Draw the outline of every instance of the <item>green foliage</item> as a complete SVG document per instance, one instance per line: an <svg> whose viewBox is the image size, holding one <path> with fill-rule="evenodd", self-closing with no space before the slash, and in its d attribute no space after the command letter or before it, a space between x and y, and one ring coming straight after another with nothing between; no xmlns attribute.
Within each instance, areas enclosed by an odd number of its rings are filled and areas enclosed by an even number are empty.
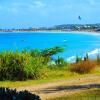
<svg viewBox="0 0 100 100"><path fill-rule="evenodd" d="M52 48L47 48L41 52L42 56L44 57L48 57L49 55L49 57L59 53L64 51L64 48L60 47L56 47Z"/></svg>
<svg viewBox="0 0 100 100"><path fill-rule="evenodd" d="M32 94L29 92L25 90L26 91L22 91L18 92L15 90L7 88L2 88L1 86L0 91L0 100L41 100L39 96L34 94Z"/></svg>
<svg viewBox="0 0 100 100"><path fill-rule="evenodd" d="M82 58L78 56L76 56L76 63L80 62L81 60L82 62Z"/></svg>
<svg viewBox="0 0 100 100"><path fill-rule="evenodd" d="M33 57L37 57L41 56L41 51L37 49L34 49L30 51L30 55Z"/></svg>
<svg viewBox="0 0 100 100"><path fill-rule="evenodd" d="M86 59L89 60L89 56L87 52L86 55Z"/></svg>
<svg viewBox="0 0 100 100"><path fill-rule="evenodd" d="M8 81L8 79L12 80L17 79L18 80L22 80L23 77L25 77L24 68L26 65L27 64L29 63L28 58L29 60L29 55L25 53L24 55L22 52L22 54L19 52L2 52L4 53L0 53L0 80L4 80L7 79Z"/></svg>
<svg viewBox="0 0 100 100"><path fill-rule="evenodd" d="M25 67L25 71L27 76L27 78L36 79L40 78L41 76L42 78L42 73L43 75L42 71L45 67L47 65L44 65L43 61L44 63L44 57L34 57L33 59L33 56L30 60L30 63ZM30 77L29 78L29 76L30 76Z"/></svg>
<svg viewBox="0 0 100 100"><path fill-rule="evenodd" d="M37 79L35 78L39 77L39 75L41 72L40 73L41 67L43 64L44 58L42 57L34 57L30 55L30 52L2 52L4 53L0 53L0 80L20 80L33 79Z"/></svg>
<svg viewBox="0 0 100 100"><path fill-rule="evenodd" d="M58 59L55 60L56 65L59 66L64 66L65 62L66 63L64 59L64 58L58 56Z"/></svg>
<svg viewBox="0 0 100 100"><path fill-rule="evenodd" d="M48 65L48 64L52 59L52 57L51 56L55 54L57 54L57 53L62 51L62 48L58 47L54 47L54 48L47 49L42 51L38 50L33 50L27 51L25 50L21 52L15 51L17 52L6 51L8 52L0 52L0 80L18 80L22 81L20 80L33 79L37 79L43 76L44 71L42 70L45 69Z"/></svg>

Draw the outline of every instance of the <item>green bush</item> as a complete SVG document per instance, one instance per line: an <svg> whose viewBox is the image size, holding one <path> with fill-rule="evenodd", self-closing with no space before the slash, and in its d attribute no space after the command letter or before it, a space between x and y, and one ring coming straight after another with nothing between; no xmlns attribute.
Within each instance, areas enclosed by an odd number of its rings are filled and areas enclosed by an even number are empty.
<svg viewBox="0 0 100 100"><path fill-rule="evenodd" d="M62 52L63 49L59 47L55 47L53 48L42 50L29 50L27 51L25 50L21 52L15 51L17 52L8 51L4 52L0 52L0 80L20 80L20 81L28 79L37 79L43 76L44 71L43 70L44 68L48 66L50 61L52 60L52 56L55 54L60 53L58 52Z"/></svg>
<svg viewBox="0 0 100 100"><path fill-rule="evenodd" d="M17 53L11 52L2 52L4 53L0 53L0 80L3 80L7 79L8 81L8 79L12 80L16 78L16 79L21 80L22 80L22 79L24 76L24 68L27 62L27 57L28 59L27 55L24 55L20 53L16 52Z"/></svg>
<svg viewBox="0 0 100 100"><path fill-rule="evenodd" d="M58 56L58 57L55 61L56 66L60 67L59 66L61 67L67 64L67 62L65 62L64 58Z"/></svg>
<svg viewBox="0 0 100 100"><path fill-rule="evenodd" d="M24 71L25 69L25 73L27 76L27 78L37 79L41 77L42 77L43 74L42 69L43 71L46 65L44 63L43 65L44 59L43 57L34 57L36 58L31 57L30 62L25 68Z"/></svg>
<svg viewBox="0 0 100 100"><path fill-rule="evenodd" d="M41 100L39 96L34 94L32 94L29 92L25 90L26 91L22 91L18 92L15 90L7 88L2 88L1 86L0 91L0 100Z"/></svg>
<svg viewBox="0 0 100 100"><path fill-rule="evenodd" d="M31 79L35 79L40 76L39 74L41 73L42 65L43 59L44 61L43 57L32 57L29 52L23 52L25 53L19 52L4 52L0 53L0 80L22 80Z"/></svg>

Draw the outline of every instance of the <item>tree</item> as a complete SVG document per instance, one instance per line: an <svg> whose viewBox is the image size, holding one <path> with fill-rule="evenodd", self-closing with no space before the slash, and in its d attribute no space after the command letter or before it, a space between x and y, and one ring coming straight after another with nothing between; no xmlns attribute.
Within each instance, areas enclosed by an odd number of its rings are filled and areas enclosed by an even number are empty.
<svg viewBox="0 0 100 100"><path fill-rule="evenodd" d="M97 63L99 66L100 62L100 55L98 53L97 58Z"/></svg>
<svg viewBox="0 0 100 100"><path fill-rule="evenodd" d="M76 56L76 63L80 62L81 60L82 62L82 58L78 56Z"/></svg>
<svg viewBox="0 0 100 100"><path fill-rule="evenodd" d="M58 65L64 65L65 61L64 62L64 58L58 56L58 59L55 60L56 65L60 66Z"/></svg>
<svg viewBox="0 0 100 100"><path fill-rule="evenodd" d="M52 48L48 48L42 51L41 53L43 57L50 57L54 55L64 51L64 48L56 46L57 47Z"/></svg>
<svg viewBox="0 0 100 100"><path fill-rule="evenodd" d="M86 57L84 57L84 61L85 61L89 60L89 56L87 52L86 54Z"/></svg>

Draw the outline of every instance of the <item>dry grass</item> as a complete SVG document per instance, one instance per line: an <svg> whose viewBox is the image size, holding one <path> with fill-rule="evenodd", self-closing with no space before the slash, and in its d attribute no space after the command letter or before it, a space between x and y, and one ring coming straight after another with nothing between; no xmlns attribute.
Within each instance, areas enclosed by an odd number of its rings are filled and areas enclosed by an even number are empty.
<svg viewBox="0 0 100 100"><path fill-rule="evenodd" d="M72 64L72 65L70 69L73 73L74 72L82 74L91 72L96 66L96 63L94 61L88 60L87 61L83 61L76 63Z"/></svg>

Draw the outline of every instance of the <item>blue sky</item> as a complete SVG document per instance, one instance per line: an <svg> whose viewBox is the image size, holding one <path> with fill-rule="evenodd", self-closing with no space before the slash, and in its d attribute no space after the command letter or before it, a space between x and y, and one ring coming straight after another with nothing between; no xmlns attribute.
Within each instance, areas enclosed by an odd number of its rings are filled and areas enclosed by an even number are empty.
<svg viewBox="0 0 100 100"><path fill-rule="evenodd" d="M80 24L93 23L100 23L100 0L0 0L0 28L20 28L33 27L46 26L50 26L58 24L75 24L82 23ZM78 18L79 14L82 18L82 20L78 20Z"/></svg>

